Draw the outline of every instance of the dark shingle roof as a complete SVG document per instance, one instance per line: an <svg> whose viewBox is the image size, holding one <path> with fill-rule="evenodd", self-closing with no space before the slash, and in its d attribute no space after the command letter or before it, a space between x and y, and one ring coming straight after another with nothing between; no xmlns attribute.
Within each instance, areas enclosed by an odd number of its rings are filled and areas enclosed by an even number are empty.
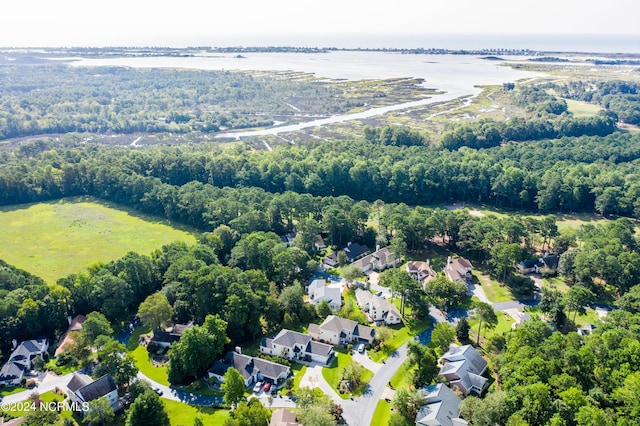
<svg viewBox="0 0 640 426"><path fill-rule="evenodd" d="M92 382L90 377L83 374L74 373L71 380L67 385L67 387L70 391L74 392Z"/></svg>
<svg viewBox="0 0 640 426"><path fill-rule="evenodd" d="M12 362L6 362L0 370L0 380L4 381L7 380L13 380L17 378L22 377L24 369L23 365Z"/></svg>
<svg viewBox="0 0 640 426"><path fill-rule="evenodd" d="M113 378L110 374L106 374L98 379L84 386L77 391L76 394L80 394L85 402L88 402L99 398L104 396L117 389Z"/></svg>

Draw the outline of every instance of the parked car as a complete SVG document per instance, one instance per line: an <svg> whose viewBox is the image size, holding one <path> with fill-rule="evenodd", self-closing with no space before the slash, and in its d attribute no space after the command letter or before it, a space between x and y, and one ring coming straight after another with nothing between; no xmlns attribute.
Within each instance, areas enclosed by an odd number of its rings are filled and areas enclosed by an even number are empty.
<svg viewBox="0 0 640 426"><path fill-rule="evenodd" d="M263 385L263 383L264 382L260 381L256 383L253 389L253 392L256 393L260 392L261 389Z"/></svg>
<svg viewBox="0 0 640 426"><path fill-rule="evenodd" d="M266 382L263 389L265 393L269 391L271 387L271 383L270 382Z"/></svg>
<svg viewBox="0 0 640 426"><path fill-rule="evenodd" d="M357 351L362 354L365 352L365 347L364 343L360 343L357 348Z"/></svg>
<svg viewBox="0 0 640 426"><path fill-rule="evenodd" d="M152 389L154 390L153 391L157 393L157 394L161 396L162 394L163 396L163 391L160 389L156 387Z"/></svg>

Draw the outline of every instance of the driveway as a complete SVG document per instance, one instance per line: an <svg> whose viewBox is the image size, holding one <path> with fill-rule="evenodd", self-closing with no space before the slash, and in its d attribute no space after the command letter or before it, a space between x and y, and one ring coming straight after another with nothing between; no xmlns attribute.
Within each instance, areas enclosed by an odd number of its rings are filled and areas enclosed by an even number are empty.
<svg viewBox="0 0 640 426"><path fill-rule="evenodd" d="M44 377L34 388L11 395L2 398L3 403L14 403L27 400L32 393L37 392L40 394L53 390L57 387L63 389L65 389L72 377L72 373L63 376L59 376L48 372Z"/></svg>
<svg viewBox="0 0 640 426"><path fill-rule="evenodd" d="M352 352L352 358L353 360L374 373L377 373L384 364L378 363L371 360L366 350L364 354L359 353L355 348Z"/></svg>
<svg viewBox="0 0 640 426"><path fill-rule="evenodd" d="M223 404L223 399L219 396L208 396L195 394L161 384L152 380L139 371L137 376L139 379L143 379L149 382L151 386L162 391L161 397L166 399L185 403L194 405L207 406L214 404Z"/></svg>

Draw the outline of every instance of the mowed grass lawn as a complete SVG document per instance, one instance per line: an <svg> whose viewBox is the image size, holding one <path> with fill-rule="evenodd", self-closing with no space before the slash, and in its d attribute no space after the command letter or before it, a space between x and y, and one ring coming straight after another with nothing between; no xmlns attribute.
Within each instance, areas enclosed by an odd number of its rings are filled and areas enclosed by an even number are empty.
<svg viewBox="0 0 640 426"><path fill-rule="evenodd" d="M170 386L168 379L168 366L158 366L153 365L148 352L145 346L139 346L138 343L141 335L149 333L151 331L149 327L145 326L139 326L131 335L127 347L134 359L135 364L141 373L153 380L163 385Z"/></svg>
<svg viewBox="0 0 640 426"><path fill-rule="evenodd" d="M84 270L87 266L96 261L107 262L117 259L132 251L147 255L164 245L180 239L190 244L195 243L195 236L188 232L174 228L156 218L146 217L132 211L88 197L74 197L51 202L13 206L0 208L0 222L2 229L0 233L0 258L8 263L41 277L51 284L59 278Z"/></svg>
<svg viewBox="0 0 640 426"><path fill-rule="evenodd" d="M336 358L331 365L322 369L322 375L327 382L338 394L343 399L349 398L349 394L343 394L338 390L343 371L347 366L354 362L351 357L344 351L340 351L336 350ZM364 371L362 378L362 382L366 384L373 378L373 372L363 367ZM360 396L362 392L353 392L353 396ZM364 389L365 385L360 387Z"/></svg>
<svg viewBox="0 0 640 426"><path fill-rule="evenodd" d="M14 405L18 408L21 408L21 410L6 410L6 414L7 413L17 418L25 415L27 411L32 410L32 401L27 400ZM48 404L54 402L62 402L65 398L61 395L55 394L52 390L42 394L38 397L44 404ZM71 411L63 407L61 407L60 413L63 418L68 418L70 419L74 418L74 413ZM48 407L53 408L53 406L47 405ZM5 410L0 410L0 412L5 412ZM71 403L70 402L67 398L67 403ZM34 392L38 392L35 389ZM76 420L80 420L78 417Z"/></svg>
<svg viewBox="0 0 640 426"><path fill-rule="evenodd" d="M384 400L380 400L377 405L371 422L370 426L385 426L389 424L391 415L391 407L390 403Z"/></svg>
<svg viewBox="0 0 640 426"><path fill-rule="evenodd" d="M229 416L231 411L223 409L216 409L209 407L194 406L183 403L162 398L161 401L162 401L169 416L171 426L178 426L193 425L196 418L200 418L204 425L222 425Z"/></svg>

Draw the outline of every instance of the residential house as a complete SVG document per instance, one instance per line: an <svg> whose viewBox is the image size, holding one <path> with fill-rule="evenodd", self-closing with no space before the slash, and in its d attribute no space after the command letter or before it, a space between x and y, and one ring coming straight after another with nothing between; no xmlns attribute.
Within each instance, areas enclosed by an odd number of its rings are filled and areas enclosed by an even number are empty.
<svg viewBox="0 0 640 426"><path fill-rule="evenodd" d="M363 271L365 273L372 271L382 271L390 267L396 267L399 263L399 259L396 258L387 247L383 248L379 248L373 253L353 262L353 264Z"/></svg>
<svg viewBox="0 0 640 426"><path fill-rule="evenodd" d="M586 325L577 329L577 334L581 336L584 336L592 334L595 329L596 328L594 324L586 324Z"/></svg>
<svg viewBox="0 0 640 426"><path fill-rule="evenodd" d="M535 273L540 273L542 268L546 268L552 271L556 271L558 267L559 259L557 255L553 254L544 253L542 257L533 259L529 259L524 261L519 262L516 266L517 271L524 274Z"/></svg>
<svg viewBox="0 0 640 426"><path fill-rule="evenodd" d="M10 386L16 386L20 384L25 372L33 369L33 363L36 358L44 358L49 346L48 339L44 338L39 338L31 340L24 341L17 345L10 355L8 361L4 364L0 370L0 385ZM14 339L14 345L16 344Z"/></svg>
<svg viewBox="0 0 640 426"><path fill-rule="evenodd" d="M338 257L337 259L337 255L335 252L328 255L323 258L323 265L327 266L328 267L335 268L339 266Z"/></svg>
<svg viewBox="0 0 640 426"><path fill-rule="evenodd" d="M270 426L299 426L299 423L296 422L296 414L283 408L273 411L269 425Z"/></svg>
<svg viewBox="0 0 640 426"><path fill-rule="evenodd" d="M326 249L327 248L324 240L320 234L319 233L316 237L314 244L314 247L316 251L321 251Z"/></svg>
<svg viewBox="0 0 640 426"><path fill-rule="evenodd" d="M365 245L361 245L356 243L349 242L343 250L346 255L347 261L351 263L358 259L371 250Z"/></svg>
<svg viewBox="0 0 640 426"><path fill-rule="evenodd" d="M386 325L392 325L402 323L402 316L396 307L386 299L373 294L369 291L357 288L355 292L356 298L358 305L367 315L370 322L374 322L378 324L383 323Z"/></svg>
<svg viewBox="0 0 640 426"><path fill-rule="evenodd" d="M325 280L319 279L315 279L308 285L308 291L310 303L316 306L325 299L332 310L336 311L340 309L342 305L341 285L335 286L327 286Z"/></svg>
<svg viewBox="0 0 640 426"><path fill-rule="evenodd" d="M77 407L81 407L83 402L84 404L99 398L104 397L108 400L112 408L117 409L119 404L117 389L114 379L110 374L106 374L95 380L84 374L74 373L70 381L67 385L67 394L72 402L77 403Z"/></svg>
<svg viewBox="0 0 640 426"><path fill-rule="evenodd" d="M424 262L418 261L410 261L405 265L405 269L410 276L414 279L421 282L424 290L430 281L436 278L437 274L430 265L430 261L428 260Z"/></svg>
<svg viewBox="0 0 640 426"><path fill-rule="evenodd" d="M459 257L454 259L450 257L448 257L446 266L444 270L445 274L449 280L454 281L458 281L464 283L466 283L472 280L472 265L467 259Z"/></svg>
<svg viewBox="0 0 640 426"><path fill-rule="evenodd" d="M434 385L426 386L419 389L423 396L426 404L420 408L415 421L416 426L463 426L468 424L466 421L458 417L461 400L452 390L440 383Z"/></svg>
<svg viewBox="0 0 640 426"><path fill-rule="evenodd" d="M261 353L278 357L282 357L294 361L312 361L327 365L329 361L334 353L331 345L318 342L312 340L311 336L290 330L283 329L273 339L267 338L263 338L261 342L260 349Z"/></svg>
<svg viewBox="0 0 640 426"><path fill-rule="evenodd" d="M450 387L457 389L466 397L472 391L480 394L486 389L487 383L487 379L482 376L485 372L487 368L487 363L480 353L470 345L459 346L451 345L449 349L439 360L441 367L439 372L446 380Z"/></svg>
<svg viewBox="0 0 640 426"><path fill-rule="evenodd" d="M288 233L285 235L280 236L281 241L288 247L290 247L292 246L294 241L297 234L293 232L292 233Z"/></svg>
<svg viewBox="0 0 640 426"><path fill-rule="evenodd" d="M151 340L155 344L166 348L171 347L172 344L179 341L181 337L185 330L193 326L193 322L186 324L174 324L170 327L164 330L154 330Z"/></svg>
<svg viewBox="0 0 640 426"><path fill-rule="evenodd" d="M222 382L224 375L228 369L232 367L239 371L243 377L245 382L245 386L248 387L259 381L267 380L273 383L282 383L291 373L290 367L255 357L242 354L238 346L235 351L227 353L224 360L215 362L208 372L209 377L214 377Z"/></svg>
<svg viewBox="0 0 640 426"><path fill-rule="evenodd" d="M371 344L375 337L375 332L371 327L360 325L355 321L338 317L334 315L329 315L321 325L309 324L308 333L313 339L329 343L333 345L344 345L361 341Z"/></svg>
<svg viewBox="0 0 640 426"><path fill-rule="evenodd" d="M74 347L75 342L73 337L74 333L77 334L82 328L82 324L86 319L86 315L77 315L73 318L69 317L69 326L67 330L61 337L57 348L54 355L56 357L70 350Z"/></svg>

